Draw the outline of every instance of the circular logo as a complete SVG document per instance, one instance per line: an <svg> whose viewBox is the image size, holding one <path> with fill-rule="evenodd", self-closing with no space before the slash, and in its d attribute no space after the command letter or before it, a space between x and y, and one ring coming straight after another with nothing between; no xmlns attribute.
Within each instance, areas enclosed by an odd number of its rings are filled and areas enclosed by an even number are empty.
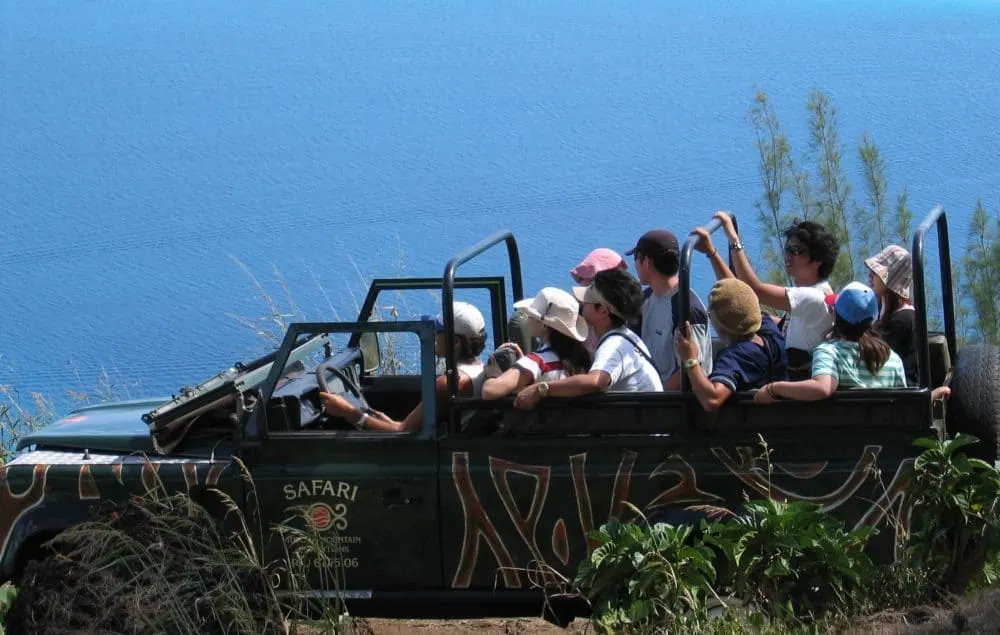
<svg viewBox="0 0 1000 635"><path fill-rule="evenodd" d="M327 531L333 524L333 511L326 503L314 503L307 509L306 517L311 527L317 531Z"/></svg>

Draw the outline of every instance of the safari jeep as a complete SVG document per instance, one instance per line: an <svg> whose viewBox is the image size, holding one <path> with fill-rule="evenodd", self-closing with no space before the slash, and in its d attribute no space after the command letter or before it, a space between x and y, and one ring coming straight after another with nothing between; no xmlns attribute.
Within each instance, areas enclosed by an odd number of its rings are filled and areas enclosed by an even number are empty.
<svg viewBox="0 0 1000 635"><path fill-rule="evenodd" d="M312 528L334 538L337 562L345 576L341 587L315 589L315 596L344 597L357 614L499 613L539 606L542 585L557 572L570 577L589 550L588 534L610 518L630 516L632 503L653 520L684 522L698 518L690 507L707 504L738 508L745 494L814 501L851 525L886 526L887 515L905 509L908 470L918 452L912 442L944 424L943 413L933 412L929 389L950 380L953 391L946 418L949 431L968 431L980 437L982 454L996 460L1000 365L996 347L970 346L957 350L946 215L939 206L924 219L912 239L920 385L907 389L842 391L824 402L754 405L750 393L736 395L716 413L703 411L686 381L680 392L610 394L572 399L547 399L533 411L515 410L512 398L491 402L456 397L456 371L450 349L444 364L451 396L441 413L435 399L434 323L427 321L381 321L375 313L387 294L440 292L449 347L455 322L451 310L455 292L488 294L493 345L521 337L507 301L524 297L517 244L509 231L491 236L449 260L441 278L375 279L355 323L292 323L279 348L263 358L237 365L169 399L115 403L79 409L19 441L17 457L0 470L0 578L11 579L57 532L88 518L94 502L141 492L158 480L177 492L215 486L249 506L251 495L235 461L249 469L264 527L286 520L291 507L306 507ZM422 403L424 426L416 434L360 431L323 413L317 393L324 389L400 418ZM937 228L944 332L928 335L924 264L924 235ZM493 247L505 246L511 272L506 276L459 277L458 269ZM411 337L419 362L412 371L389 362L385 335ZM694 238L687 239L681 253L681 299L687 299ZM771 475L760 457L759 437L766 439L774 466ZM893 558L890 540L884 540L879 558Z"/></svg>

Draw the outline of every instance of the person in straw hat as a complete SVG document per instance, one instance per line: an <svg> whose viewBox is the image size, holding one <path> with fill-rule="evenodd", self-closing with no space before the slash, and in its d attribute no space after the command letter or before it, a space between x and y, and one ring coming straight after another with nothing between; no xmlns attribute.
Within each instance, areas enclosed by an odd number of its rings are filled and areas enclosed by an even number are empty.
<svg viewBox="0 0 1000 635"><path fill-rule="evenodd" d="M915 337L915 313L911 298L912 268L910 252L897 245L890 245L864 262L869 273L869 282L879 301L879 316L876 326L880 334L903 361L908 385L918 386L916 342Z"/></svg>
<svg viewBox="0 0 1000 635"><path fill-rule="evenodd" d="M485 379L482 390L482 397L488 400L497 399L518 391L534 383L552 381L588 371L591 361L590 356L583 344L587 338L589 330L585 321L579 313L579 303L571 294L558 288L545 287L532 299L525 299L514 304L515 310L528 318L533 337L538 337L540 345L534 352L524 355L516 344L506 343L494 355L513 351L517 358L514 365L495 378Z"/></svg>
<svg viewBox="0 0 1000 635"><path fill-rule="evenodd" d="M717 353L711 374L705 374L699 361L700 347L693 337L688 322L676 333L676 350L690 379L693 391L706 411L715 411L734 393L758 388L769 382L787 379L787 357L784 338L775 322L762 313L757 296L749 285L733 277L718 280L709 293L708 317L726 346Z"/></svg>

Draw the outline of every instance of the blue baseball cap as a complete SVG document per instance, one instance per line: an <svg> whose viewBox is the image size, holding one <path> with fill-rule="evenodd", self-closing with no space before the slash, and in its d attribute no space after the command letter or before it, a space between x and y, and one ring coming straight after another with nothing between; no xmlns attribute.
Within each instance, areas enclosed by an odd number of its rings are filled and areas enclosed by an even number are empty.
<svg viewBox="0 0 1000 635"><path fill-rule="evenodd" d="M843 287L836 296L827 296L827 303L832 304L838 317L853 325L857 325L866 320L875 320L878 316L878 303L877 296L871 288L857 281L852 281Z"/></svg>

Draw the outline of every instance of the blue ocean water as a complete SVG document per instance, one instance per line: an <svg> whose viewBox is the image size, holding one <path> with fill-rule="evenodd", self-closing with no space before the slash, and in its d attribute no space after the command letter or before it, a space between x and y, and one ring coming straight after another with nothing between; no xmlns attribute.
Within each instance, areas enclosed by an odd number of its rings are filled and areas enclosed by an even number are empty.
<svg viewBox="0 0 1000 635"><path fill-rule="evenodd" d="M799 159L807 152L806 103L811 88L826 90L838 109L847 171L860 176L856 145L868 130L885 154L892 198L905 183L917 215L940 203L950 210L953 249L960 254L968 219L977 199L1000 212L1000 4L995 2L726 0L710 3L555 1L470 2L178 2L111 3L5 0L0 7L0 284L5 319L0 332L0 382L63 401L67 389L92 390L105 370L119 389L134 396L166 393L268 350L269 344L240 322L269 312L238 258L291 313L277 269L304 318L350 318L365 289L364 278L392 275L439 275L449 256L498 228L513 228L521 246L527 294L544 285L569 286L568 269L593 246L626 249L649 227L665 226L683 234L722 207L743 216L747 245L760 248L750 220L760 188L748 111L756 86L768 91ZM473 273L500 272L504 263L500 251L468 269ZM706 290L712 273L703 265L694 282Z"/></svg>

